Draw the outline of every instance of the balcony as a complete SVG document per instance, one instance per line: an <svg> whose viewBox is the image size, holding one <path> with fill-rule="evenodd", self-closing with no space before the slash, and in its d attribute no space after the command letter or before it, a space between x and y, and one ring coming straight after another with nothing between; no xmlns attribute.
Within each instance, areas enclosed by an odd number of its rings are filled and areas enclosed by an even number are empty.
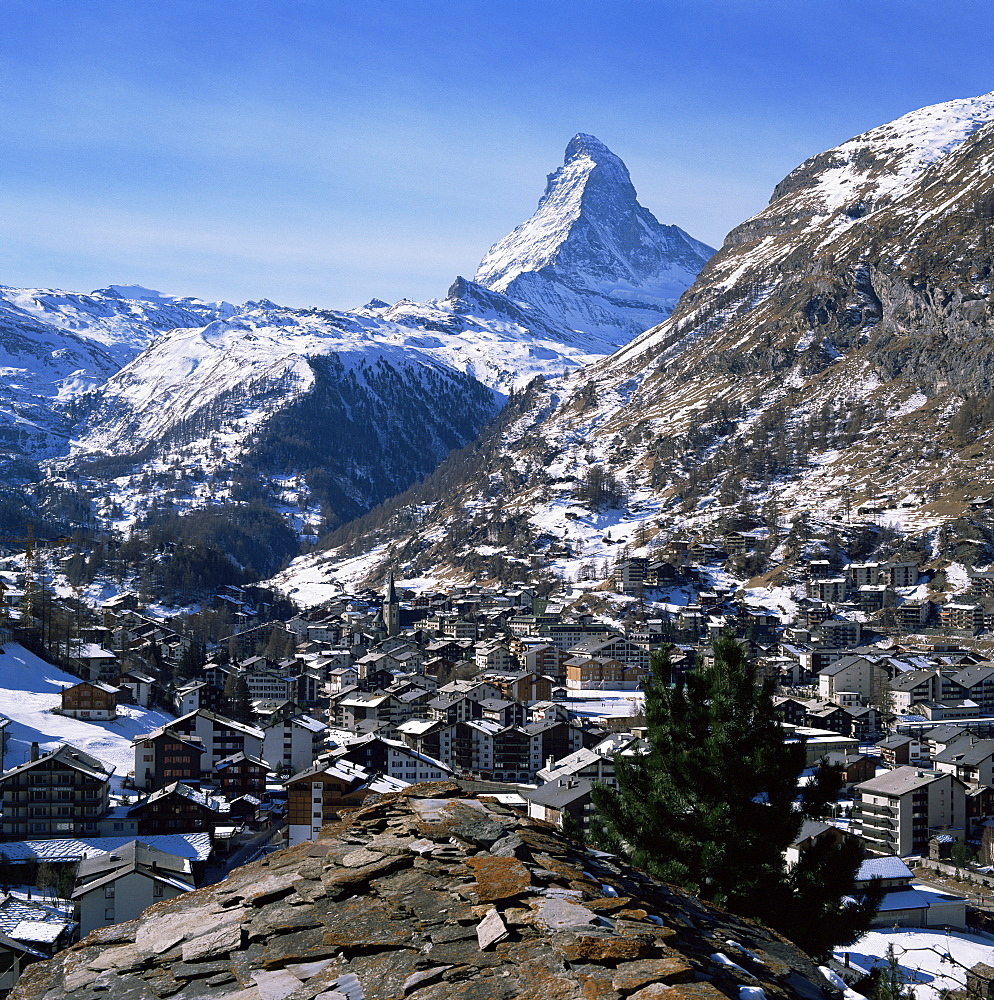
<svg viewBox="0 0 994 1000"><path fill-rule="evenodd" d="M863 815L874 815L890 817L894 817L897 813L895 809L889 806L884 806L869 804L865 802L860 802L860 809Z"/></svg>

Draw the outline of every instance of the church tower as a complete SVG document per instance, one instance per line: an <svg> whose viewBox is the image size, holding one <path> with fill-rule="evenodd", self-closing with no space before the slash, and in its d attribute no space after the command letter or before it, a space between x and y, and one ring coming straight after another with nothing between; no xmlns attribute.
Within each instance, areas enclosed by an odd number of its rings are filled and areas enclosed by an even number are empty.
<svg viewBox="0 0 994 1000"><path fill-rule="evenodd" d="M388 636L393 636L399 634L400 628L400 609L394 583L394 576L392 570L388 575L387 584L383 604L383 617Z"/></svg>

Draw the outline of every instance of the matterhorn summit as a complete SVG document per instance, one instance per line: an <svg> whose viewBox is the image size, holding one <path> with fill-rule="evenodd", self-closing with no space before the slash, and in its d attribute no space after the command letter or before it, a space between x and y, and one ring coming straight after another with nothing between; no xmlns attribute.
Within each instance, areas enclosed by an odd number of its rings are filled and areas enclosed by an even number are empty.
<svg viewBox="0 0 994 1000"><path fill-rule="evenodd" d="M594 136L578 133L567 145L563 166L551 174L535 214L489 250L480 265L474 280L485 287L542 309L573 328L600 335L617 346L662 321L715 250L675 226L663 225L639 203L625 163Z"/></svg>

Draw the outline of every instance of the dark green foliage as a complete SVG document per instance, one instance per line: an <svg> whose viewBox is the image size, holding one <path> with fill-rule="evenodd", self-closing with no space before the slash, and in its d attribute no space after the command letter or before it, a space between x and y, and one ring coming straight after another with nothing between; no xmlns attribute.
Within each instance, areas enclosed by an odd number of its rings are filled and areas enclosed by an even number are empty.
<svg viewBox="0 0 994 1000"><path fill-rule="evenodd" d="M233 672L228 675L224 690L222 714L235 721L245 723L251 723L254 717L249 689L245 677Z"/></svg>
<svg viewBox="0 0 994 1000"><path fill-rule="evenodd" d="M258 432L244 460L260 473L285 475L302 471L313 498L321 504L326 531L352 520L430 473L450 450L465 446L493 415L497 407L492 391L467 375L440 372L428 366L396 367L381 357L363 367L346 369L337 354L308 359L316 381L312 390L270 418Z"/></svg>
<svg viewBox="0 0 994 1000"><path fill-rule="evenodd" d="M870 987L867 995L870 1000L913 1000L915 993L913 988L908 986L894 951L893 944L889 944L886 957L886 965L873 968L870 974Z"/></svg>
<svg viewBox="0 0 994 1000"><path fill-rule="evenodd" d="M140 570L145 576L144 585L149 592L192 599L228 584L242 584L275 573L297 550L297 536L283 518L258 499L248 503L204 508L179 516L169 511L154 511L117 551L116 556L123 564Z"/></svg>
<svg viewBox="0 0 994 1000"><path fill-rule="evenodd" d="M854 878L863 854L859 843L819 848L792 870L787 869L783 851L796 839L805 818L818 815L835 795L840 781L838 770L823 768L804 792L800 811L795 806L799 777L805 765L805 749L801 743L786 743L772 704L772 685L756 685L755 669L733 637L726 634L715 642L713 666L699 665L669 688L667 658L653 657L652 674L646 683L647 754L615 758L619 791L595 785L594 804L599 814L592 828L596 843L656 877L683 886L702 897L777 928L813 954L822 955L834 945L849 943L867 928L879 901L875 894L861 903L842 904L854 888Z"/></svg>
<svg viewBox="0 0 994 1000"><path fill-rule="evenodd" d="M199 676L207 660L205 644L197 642L190 642L184 650L176 674L177 680L184 681Z"/></svg>

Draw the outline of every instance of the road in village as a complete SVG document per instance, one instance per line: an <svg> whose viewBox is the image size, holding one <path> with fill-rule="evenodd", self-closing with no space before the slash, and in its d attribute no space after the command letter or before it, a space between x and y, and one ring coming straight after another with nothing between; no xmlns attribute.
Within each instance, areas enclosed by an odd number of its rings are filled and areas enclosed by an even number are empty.
<svg viewBox="0 0 994 1000"><path fill-rule="evenodd" d="M244 865L256 859L266 852L267 845L282 829L282 825L275 827L267 827L253 834L229 855L215 859L207 866L203 885L207 886L223 881L231 870Z"/></svg>

